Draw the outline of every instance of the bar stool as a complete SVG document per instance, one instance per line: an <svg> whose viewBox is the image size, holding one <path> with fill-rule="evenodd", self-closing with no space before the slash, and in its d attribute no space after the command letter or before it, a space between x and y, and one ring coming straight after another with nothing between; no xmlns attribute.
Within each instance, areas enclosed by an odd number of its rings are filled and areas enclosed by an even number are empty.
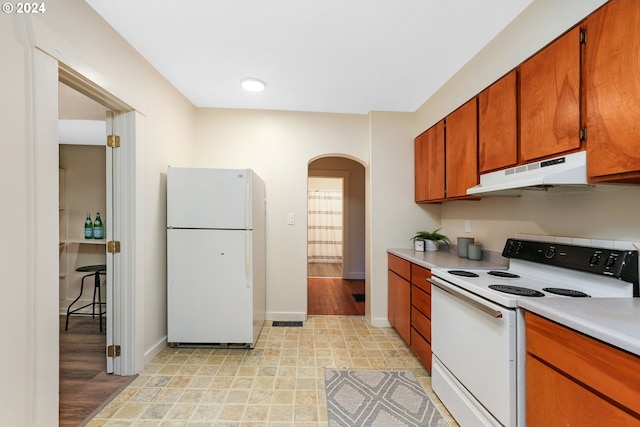
<svg viewBox="0 0 640 427"><path fill-rule="evenodd" d="M102 317L107 312L102 310L103 306L106 306L106 302L102 302L100 289L101 285L100 275L106 275L106 265L90 265L76 268L76 272L87 272L88 274L82 277L80 293L76 299L68 306L67 310L65 327L65 331L68 331L69 315L82 315L95 317L96 313L100 318L100 332L103 332L102 321ZM71 310L72 306L81 298L84 287L84 280L93 276L94 278L94 289L92 302L83 306ZM78 311L90 306L92 307L92 313L85 312L79 313ZM98 313L96 311L96 304L98 307Z"/></svg>

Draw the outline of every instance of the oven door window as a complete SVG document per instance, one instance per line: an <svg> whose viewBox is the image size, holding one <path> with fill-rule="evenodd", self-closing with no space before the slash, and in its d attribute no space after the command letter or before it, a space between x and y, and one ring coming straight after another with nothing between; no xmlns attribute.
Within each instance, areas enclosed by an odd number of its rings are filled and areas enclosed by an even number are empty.
<svg viewBox="0 0 640 427"><path fill-rule="evenodd" d="M457 287L446 284L451 293L433 285L432 292L432 345L433 353L453 376L503 425L515 425L516 415L516 312L492 303ZM478 304L485 306L479 308Z"/></svg>

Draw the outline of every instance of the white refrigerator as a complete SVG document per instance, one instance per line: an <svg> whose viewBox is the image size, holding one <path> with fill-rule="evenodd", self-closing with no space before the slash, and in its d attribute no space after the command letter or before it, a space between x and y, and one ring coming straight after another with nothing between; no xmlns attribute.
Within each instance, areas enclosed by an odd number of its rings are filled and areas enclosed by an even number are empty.
<svg viewBox="0 0 640 427"><path fill-rule="evenodd" d="M169 167L167 173L167 273L168 343L173 346L239 346L253 348L265 321L266 300L265 289L266 284L265 209L266 199L264 182L250 169L220 169Z"/></svg>

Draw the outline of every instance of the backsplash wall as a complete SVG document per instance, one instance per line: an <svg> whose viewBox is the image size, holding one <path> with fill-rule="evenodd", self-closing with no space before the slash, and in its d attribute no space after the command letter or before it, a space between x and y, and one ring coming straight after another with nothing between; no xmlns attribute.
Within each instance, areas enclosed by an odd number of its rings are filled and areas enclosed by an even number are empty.
<svg viewBox="0 0 640 427"><path fill-rule="evenodd" d="M615 241L640 243L640 186L618 186L600 185L586 189L556 188L546 191L523 190L520 197L486 197L478 201L460 201L443 203L441 214L442 231L454 241L457 236L472 237L482 244L485 250L501 252L507 238L524 235L537 236L557 236L565 241L582 238L584 243L593 239L606 243ZM465 232L465 220L470 220L471 232Z"/></svg>

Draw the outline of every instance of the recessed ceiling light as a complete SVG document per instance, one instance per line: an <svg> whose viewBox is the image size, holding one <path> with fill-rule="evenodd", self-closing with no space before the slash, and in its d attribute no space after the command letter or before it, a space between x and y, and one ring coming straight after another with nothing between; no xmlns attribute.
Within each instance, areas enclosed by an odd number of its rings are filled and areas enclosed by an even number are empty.
<svg viewBox="0 0 640 427"><path fill-rule="evenodd" d="M266 84L262 81L258 79L254 78L246 78L241 80L241 86L246 90L252 92L260 92L264 90L266 86Z"/></svg>

